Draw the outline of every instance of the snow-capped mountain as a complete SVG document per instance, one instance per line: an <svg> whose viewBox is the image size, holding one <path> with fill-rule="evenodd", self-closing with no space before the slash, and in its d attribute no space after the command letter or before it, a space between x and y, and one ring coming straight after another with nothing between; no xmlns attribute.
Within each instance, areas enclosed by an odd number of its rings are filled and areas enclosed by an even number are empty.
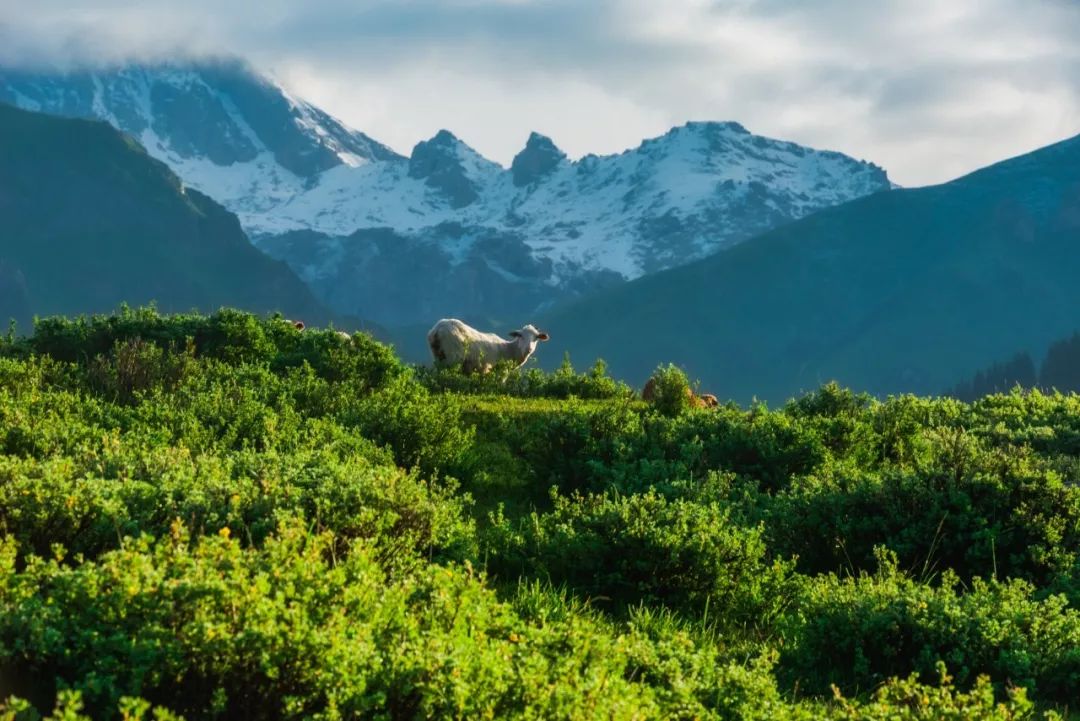
<svg viewBox="0 0 1080 721"><path fill-rule="evenodd" d="M403 161L401 157L362 133L351 130L313 106L295 98L272 81L257 74L237 59L185 64L131 65L112 69L53 74L0 70L0 100L25 109L64 116L103 119L137 139L153 156L169 165L185 183L216 199L241 217L244 225L319 184L320 175L338 166L354 167L377 161Z"/></svg>
<svg viewBox="0 0 1080 721"><path fill-rule="evenodd" d="M687 262L811 212L890 187L883 170L837 153L821 152L753 135L736 123L688 123L622 154L570 161L549 139L534 132L508 169L489 161L445 130L417 146L408 160L335 167L322 175L319 184L258 217L245 217L247 226L260 233L307 229L340 236L365 227L388 227L410 234L447 222L519 233L536 257L551 259L559 276L579 270L612 270L628 278Z"/></svg>
<svg viewBox="0 0 1080 721"><path fill-rule="evenodd" d="M407 273L415 263L457 280L457 306L446 310L467 316L493 304L523 313L576 289L627 279L686 263L818 210L891 187L883 169L843 155L753 135L736 123L690 122L620 154L570 160L549 138L533 133L508 169L487 159L445 129L415 146L407 158L337 121L236 60L122 68L64 74L34 74L0 71L0 99L31 110L105 119L132 135L191 186L217 199L236 214L259 246L290 263L315 290L340 310L394 323L422 319L439 296L384 308L363 289L382 285L388 273Z"/></svg>

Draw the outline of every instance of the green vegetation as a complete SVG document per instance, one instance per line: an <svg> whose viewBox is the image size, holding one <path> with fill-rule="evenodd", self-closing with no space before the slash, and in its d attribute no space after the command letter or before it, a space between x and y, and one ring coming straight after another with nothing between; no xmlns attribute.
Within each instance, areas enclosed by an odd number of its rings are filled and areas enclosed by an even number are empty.
<svg viewBox="0 0 1080 721"><path fill-rule="evenodd" d="M666 367L661 366L654 372L649 381L652 398L648 398L661 413L670 416L677 416L691 407L691 392L689 380L684 372L676 366L670 364Z"/></svg>
<svg viewBox="0 0 1080 721"><path fill-rule="evenodd" d="M660 368L657 399L647 404L597 365L587 372L500 369L484 378L410 367L363 333L350 338L227 310L207 316L125 310L115 316L41 321L32 337L0 340L0 718L208 718L1031 719L1075 715L1080 673L1080 396L1035 392L992 396L974 403L902 396L882 402L829 385L782 407L688 408L683 373Z"/></svg>

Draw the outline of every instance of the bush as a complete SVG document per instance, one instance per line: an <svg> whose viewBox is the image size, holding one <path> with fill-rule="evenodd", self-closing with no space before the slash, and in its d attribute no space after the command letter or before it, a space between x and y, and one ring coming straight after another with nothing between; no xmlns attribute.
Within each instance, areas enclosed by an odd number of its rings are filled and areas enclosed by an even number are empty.
<svg viewBox="0 0 1080 721"><path fill-rule="evenodd" d="M90 477L69 462L53 461L42 464L0 457L0 531L13 535L23 551L46 555L54 544L61 544L70 552L92 557L118 546L124 537L161 536L178 517L198 534L215 534L227 527L243 542L260 545L283 519L298 518L315 531L332 530L341 542L363 537L388 557L405 548L414 549L431 558L464 560L475 552L472 524L465 514L467 499L388 465L376 465L356 455L344 461L327 450L290 454L240 453L226 460L211 458L196 459L181 451L159 450L141 457L140 466L121 471L125 478Z"/></svg>
<svg viewBox="0 0 1080 721"><path fill-rule="evenodd" d="M679 368L670 364L656 368L649 380L647 386L651 385L651 398L647 398L662 414L673 417L677 416L692 407L692 393L689 381L685 373Z"/></svg>
<svg viewBox="0 0 1080 721"><path fill-rule="evenodd" d="M917 471L888 470L877 474L840 472L833 479L808 478L761 504L770 545L777 553L798 554L800 570L810 573L871 570L875 567L874 547L883 544L898 554L902 567L928 581L947 568L965 578L995 575L1025 579L1045 588L1069 591L1080 563L1080 487L1064 483L1057 474L1044 468L1028 451L1020 450L1004 455L982 448L967 435L934 434L926 441L929 452Z"/></svg>
<svg viewBox="0 0 1080 721"><path fill-rule="evenodd" d="M567 355L559 369L549 374L538 368L519 368L511 362L506 361L498 363L490 373L465 373L458 367L444 367L440 368L423 366L417 368L417 379L432 392L452 392L476 395L497 395L522 398L555 398L608 399L632 396L632 390L625 384L611 378L607 373L606 363L599 359L587 373L576 373Z"/></svg>
<svg viewBox="0 0 1080 721"><path fill-rule="evenodd" d="M615 491L637 493L652 489L670 495L673 485L690 478L701 479L713 471L732 471L770 490L786 487L795 476L811 473L828 462L829 454L816 434L788 416L756 409L748 413L731 407L691 412L672 418L642 404L622 399L603 404L569 401L554 405L538 406L526 412L503 403L488 403L482 413L468 412L468 420L479 427L478 438L494 455L516 459L515 472L526 477L528 486L542 489L555 485L562 493Z"/></svg>
<svg viewBox="0 0 1080 721"><path fill-rule="evenodd" d="M515 580L520 576L537 577L558 585L562 584L597 605L624 609L641 603L708 615L726 627L766 626L783 608L789 597L787 563L767 563L759 529L746 529L732 522L727 511L716 504L703 504L682 500L668 501L653 492L626 497L595 496L554 499L554 511L543 515L535 514L516 523L500 517L493 518L489 544L489 569L500 578Z"/></svg>
<svg viewBox="0 0 1080 721"><path fill-rule="evenodd" d="M1040 698L1070 704L1080 680L1080 614L1060 595L1037 601L1033 587L1021 581L1005 582L974 580L970 589L959 593L957 578L948 571L937 588L921 584L898 572L895 557L882 550L878 554L882 566L876 575L842 579L832 574L808 583L796 612L787 618L784 634L794 640L784 651L781 664L787 681L811 692L826 693L833 684L847 690L871 689L891 677L918 673L925 682L939 676L938 663L944 661L962 687L974 683L979 675L987 675L1000 690L1013 685L1024 687Z"/></svg>
<svg viewBox="0 0 1080 721"><path fill-rule="evenodd" d="M839 708L833 709L830 718L866 721L921 721L927 719L942 721L967 721L974 718L983 721L1019 721L1036 718L1036 710L1023 688L1008 688L1005 702L997 702L994 690L986 676L980 676L969 692L956 689L942 662L937 665L939 685L922 685L914 674L904 679L893 678L882 684L865 704L853 703L836 694ZM1048 721L1061 720L1056 713L1048 712L1037 716Z"/></svg>
<svg viewBox="0 0 1080 721"><path fill-rule="evenodd" d="M472 438L472 431L461 422L461 405L452 395L433 395L407 375L402 375L389 382L386 387L370 395L352 400L340 415L341 421L348 426L354 427L366 437L389 447L400 465L410 468L416 467L426 474L453 469L467 451Z"/></svg>
<svg viewBox="0 0 1080 721"><path fill-rule="evenodd" d="M390 348L359 332L346 341L333 330L308 329L301 332L278 316L262 319L236 310L224 309L207 316L193 314L161 315L152 307L133 310L125 307L117 315L81 317L71 320L61 317L51 317L37 321L33 336L0 346L8 356L46 355L56 360L88 364L132 343L222 361L231 365L246 363L270 365L276 372L308 364L322 377L333 381L350 380L368 389L378 388L405 370Z"/></svg>
<svg viewBox="0 0 1080 721"><path fill-rule="evenodd" d="M387 576L361 542L353 544L344 559L332 560L333 539L290 525L260 550L244 550L224 533L195 543L178 524L159 544L133 543L73 569L55 561L31 559L23 572L13 572L13 544L5 543L0 565L0 670L16 662L44 687L59 683L78 693L95 718L135 694L193 719L216 716L253 718L446 717L563 717L587 710L611 719L662 715L648 688L629 680L628 658L616 638L587 618L575 615L561 622L536 625L519 620L510 606L499 602L470 568L419 567L398 579ZM28 688L20 692L48 696L52 688Z"/></svg>
<svg viewBox="0 0 1080 721"><path fill-rule="evenodd" d="M166 350L136 337L123 341L118 341L109 356L100 355L91 360L86 370L88 386L97 394L119 403L133 403L139 395L155 389L164 390L173 390L192 372L194 351L190 342L184 350L179 352L174 348Z"/></svg>

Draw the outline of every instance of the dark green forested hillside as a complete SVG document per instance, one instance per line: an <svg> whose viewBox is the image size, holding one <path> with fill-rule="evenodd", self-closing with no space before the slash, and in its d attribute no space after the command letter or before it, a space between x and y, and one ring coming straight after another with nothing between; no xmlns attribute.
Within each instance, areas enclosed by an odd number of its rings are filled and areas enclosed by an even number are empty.
<svg viewBox="0 0 1080 721"><path fill-rule="evenodd" d="M102 122L64 119L23 111L0 103L0 319L17 318L23 330L28 330L30 314L105 312L124 302L143 304L154 300L163 310L214 309L225 304L262 312L277 310L314 322L326 322L328 314L290 270L252 247L233 215L193 189L185 189L165 165L152 159L134 141Z"/></svg>
<svg viewBox="0 0 1080 721"><path fill-rule="evenodd" d="M880 402L829 384L781 408L691 407L686 377L672 366L656 370L656 400L646 403L596 365L589 372L498 369L484 378L403 365L388 348L360 333L350 338L232 311L168 317L130 309L116 316L41 321L30 338L0 338L0 718L15 721L57 708L56 718L186 719L697 719L779 721L1029 720L1075 718L1080 652L1080 396L1012 393L970 403L905 395Z"/></svg>
<svg viewBox="0 0 1080 721"><path fill-rule="evenodd" d="M1076 332L1067 337L1052 343L1038 367L1029 353L1021 352L1006 361L1000 361L980 370L970 379L951 388L947 394L961 400L970 401L991 394L1011 391L1015 387L1026 389L1040 388L1045 392L1080 392L1080 332Z"/></svg>
<svg viewBox="0 0 1080 721"><path fill-rule="evenodd" d="M937 187L882 193L827 210L692 265L641 279L554 312L541 321L553 337L545 361L556 362L565 348L576 358L605 357L616 375L640 383L659 362L677 359L713 393L745 400L755 396L777 402L831 379L877 394L900 392L936 393L965 379L993 361L1024 351L1041 355L1052 341L1076 329L1080 315L1080 152L1080 139L1072 139Z"/></svg>

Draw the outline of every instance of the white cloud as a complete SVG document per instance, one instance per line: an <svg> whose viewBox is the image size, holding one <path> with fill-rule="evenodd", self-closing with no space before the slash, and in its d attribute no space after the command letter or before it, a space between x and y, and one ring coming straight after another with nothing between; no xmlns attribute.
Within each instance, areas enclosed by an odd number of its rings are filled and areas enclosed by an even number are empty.
<svg viewBox="0 0 1080 721"><path fill-rule="evenodd" d="M940 181L1080 132L1080 4L1070 0L664 0L265 0L261 2L73 0L0 1L0 62L122 61L127 58L228 52L242 55L284 79L294 91L402 152L445 126L492 158L507 164L532 129L549 134L570 154L615 152L688 119L738 120L755 132L846 152L884 165L897 183L914 185Z"/></svg>

